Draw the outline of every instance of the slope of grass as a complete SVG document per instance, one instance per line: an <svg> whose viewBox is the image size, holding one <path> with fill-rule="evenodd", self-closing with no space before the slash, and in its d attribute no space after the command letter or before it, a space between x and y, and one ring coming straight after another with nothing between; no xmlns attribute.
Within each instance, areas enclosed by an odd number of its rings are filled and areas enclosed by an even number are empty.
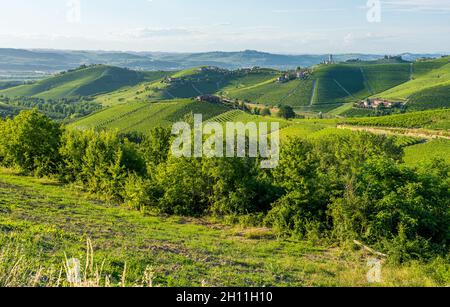
<svg viewBox="0 0 450 307"><path fill-rule="evenodd" d="M2 169L0 178L0 286L68 286L63 263L66 259L75 258L80 260L82 271L94 271L93 278L83 283L93 286L115 285L130 286L347 286L367 286L367 262L369 255L359 252L344 253L341 249L300 241L275 239L270 229L235 228L218 224L205 220L176 217L166 218L148 215L99 202L85 194L60 186L57 182L16 176ZM382 286L431 286L446 285L445 266L441 262L427 265L411 264L400 267L384 266Z"/></svg>
<svg viewBox="0 0 450 307"><path fill-rule="evenodd" d="M212 118L207 121L212 122L216 122L220 123L224 125L228 122L237 123L242 123L246 124L251 122L257 124L259 130L259 123L267 123L269 131L270 132L272 122L273 123L278 123L281 130L292 125L294 123L291 121L285 120L281 118L270 116L265 117L261 116L253 115L240 110L232 110Z"/></svg>
<svg viewBox="0 0 450 307"><path fill-rule="evenodd" d="M450 57L427 62L419 62L414 64L414 79L410 81L379 94L380 97L392 100L408 101L408 107L413 110L417 110L437 108L448 107L450 106L450 93L449 89L450 85Z"/></svg>
<svg viewBox="0 0 450 307"><path fill-rule="evenodd" d="M289 105L294 107L301 106L305 106L310 104L310 99L313 89L313 84L312 80L297 80L284 83L279 83L274 80L270 80L270 82L265 82L257 86L231 91L227 94L232 98L236 98L266 105Z"/></svg>
<svg viewBox="0 0 450 307"><path fill-rule="evenodd" d="M440 159L450 163L450 140L438 139L440 140L432 140L428 142L415 145L411 146L405 148L405 163L412 166L420 166L429 163L435 159Z"/></svg>
<svg viewBox="0 0 450 307"><path fill-rule="evenodd" d="M289 105L295 107L298 112L330 112L338 108L334 114L338 115L348 109L349 105L347 103L356 101L386 90L408 81L410 77L410 63L374 63L362 62L357 64L320 65L314 68L312 76L307 80L297 80L284 83L279 83L273 78L251 85L228 87L223 90L224 95L228 97L268 105Z"/></svg>
<svg viewBox="0 0 450 307"><path fill-rule="evenodd" d="M59 74L53 77L39 81L35 83L19 86L0 91L0 95L12 97L23 96L37 97L45 99L54 99L75 97L82 96L94 96L103 93L111 92L127 86L132 86L144 81L161 78L166 73L160 72L149 72L143 73L115 67L99 65L98 65Z"/></svg>
<svg viewBox="0 0 450 307"><path fill-rule="evenodd" d="M406 82L410 80L410 64L380 64L378 65L361 65L360 68L362 70L364 78L366 79L366 86L371 94L381 93L382 92Z"/></svg>
<svg viewBox="0 0 450 307"><path fill-rule="evenodd" d="M411 95L408 99L408 110L414 111L431 109L446 108L450 108L450 82L422 90Z"/></svg>
<svg viewBox="0 0 450 307"><path fill-rule="evenodd" d="M276 71L268 69L259 69L250 71L244 70L231 71L202 68L193 68L170 74L170 76L178 81L170 83L160 80L140 84L129 88L98 96L96 99L104 105L113 105L121 103L133 102L156 101L181 98L192 98L200 95L215 94L222 94L227 91L249 86L254 86L258 83L273 79L275 78Z"/></svg>
<svg viewBox="0 0 450 307"><path fill-rule="evenodd" d="M438 69L448 64L449 64L450 57L445 57L438 59L434 59L423 61L419 61L414 63L413 66L413 78L416 79L426 75L434 70Z"/></svg>

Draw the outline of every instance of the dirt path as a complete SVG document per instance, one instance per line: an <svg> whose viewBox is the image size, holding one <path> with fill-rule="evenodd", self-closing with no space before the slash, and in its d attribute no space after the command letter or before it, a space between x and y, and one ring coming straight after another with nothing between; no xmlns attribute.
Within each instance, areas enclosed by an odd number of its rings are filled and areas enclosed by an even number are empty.
<svg viewBox="0 0 450 307"><path fill-rule="evenodd" d="M339 125L336 127L339 129L346 129L354 131L371 132L369 133L388 135L397 135L415 137L424 139L428 140L437 139L445 139L450 140L450 136L439 134L439 131L432 131L420 129L395 128L385 127L361 126Z"/></svg>

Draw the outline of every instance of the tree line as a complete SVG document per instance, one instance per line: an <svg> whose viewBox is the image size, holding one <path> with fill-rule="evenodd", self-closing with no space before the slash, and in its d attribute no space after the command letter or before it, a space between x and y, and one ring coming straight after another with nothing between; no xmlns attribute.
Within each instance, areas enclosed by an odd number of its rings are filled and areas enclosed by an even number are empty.
<svg viewBox="0 0 450 307"><path fill-rule="evenodd" d="M79 118L86 116L103 108L102 105L93 101L93 99L89 97L66 98L58 99L50 99L46 100L41 98L33 97L7 97L0 95L0 101L8 105L26 109L31 109L35 108L42 112L52 119L60 121Z"/></svg>
<svg viewBox="0 0 450 307"><path fill-rule="evenodd" d="M83 131L67 129L36 110L22 112L14 118L0 121L0 165L18 168L25 173L40 176L55 176L64 183L74 183L110 202L121 203L138 210L186 216L215 216L247 224L269 226L281 235L309 238L320 238L342 243L356 239L390 255L396 261L431 257L448 254L450 234L450 165L437 160L425 168L412 168L402 164L403 152L390 137L365 133L350 133L346 135L330 135L315 139L294 138L283 144L278 168L271 170L261 170L258 158L211 159L201 158L174 158L170 152L172 137L168 129L156 128L148 135L134 133L122 135L114 131Z"/></svg>

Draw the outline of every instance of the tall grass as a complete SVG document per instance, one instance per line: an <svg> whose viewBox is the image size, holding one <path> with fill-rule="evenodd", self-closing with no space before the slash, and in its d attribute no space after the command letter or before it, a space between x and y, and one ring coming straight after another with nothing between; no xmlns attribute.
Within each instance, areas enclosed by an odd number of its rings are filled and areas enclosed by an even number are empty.
<svg viewBox="0 0 450 307"><path fill-rule="evenodd" d="M70 259L66 256L60 265L43 266L38 258L27 256L24 250L20 247L11 244L3 247L0 251L0 287L153 287L155 274L152 267L147 267L143 274L141 279L133 282L127 281L127 265L125 265L119 282L114 282L110 275L104 273L105 261L101 263L96 263L94 259L94 251L91 240L89 238L86 243L86 251L84 260L74 259Z"/></svg>

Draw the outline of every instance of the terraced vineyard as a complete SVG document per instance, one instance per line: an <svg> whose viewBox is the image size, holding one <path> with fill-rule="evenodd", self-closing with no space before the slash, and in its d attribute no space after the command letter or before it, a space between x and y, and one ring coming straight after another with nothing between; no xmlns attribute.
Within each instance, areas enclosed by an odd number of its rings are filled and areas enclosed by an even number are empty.
<svg viewBox="0 0 450 307"><path fill-rule="evenodd" d="M127 132L136 131L144 133L148 133L154 128L160 126L167 127L175 122L183 119L185 115L191 113L202 114L205 120L225 112L229 109L225 106L199 102L188 99L183 100L175 100L157 103L135 103L123 104L111 107L83 119L72 124L71 127L83 129L117 129L121 132Z"/></svg>
<svg viewBox="0 0 450 307"><path fill-rule="evenodd" d="M300 112L321 112L325 113L333 112L336 108L339 115L350 109L347 103L363 99L391 88L410 80L410 63L377 64L362 63L356 64L320 65L314 68L313 75L307 80L296 80L281 84L274 79L267 80L258 84L227 89L222 91L225 96L236 99L245 100L266 105L290 105Z"/></svg>
<svg viewBox="0 0 450 307"><path fill-rule="evenodd" d="M362 126L377 126L388 127L411 128L422 128L442 130L450 130L450 110L435 110L433 111L428 111L409 113L382 117L362 118L341 120L341 123Z"/></svg>
<svg viewBox="0 0 450 307"><path fill-rule="evenodd" d="M271 117L264 117L250 114L240 110L232 110L212 118L208 121L220 122L218 123L235 122L240 122L244 123L253 122L258 123L263 122L267 122L269 123L274 122L278 122L280 125L280 130L293 124L293 122L279 118Z"/></svg>

